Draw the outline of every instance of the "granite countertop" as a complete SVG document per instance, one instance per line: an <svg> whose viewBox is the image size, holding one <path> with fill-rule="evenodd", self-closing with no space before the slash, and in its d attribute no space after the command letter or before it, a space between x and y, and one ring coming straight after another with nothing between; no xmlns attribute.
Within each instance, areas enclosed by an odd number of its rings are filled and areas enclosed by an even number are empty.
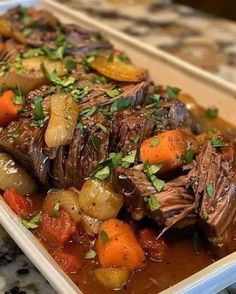
<svg viewBox="0 0 236 294"><path fill-rule="evenodd" d="M231 82L236 82L236 24L232 22L205 14L188 7L181 5L165 5L172 1L162 1L136 0L136 5L133 6L134 1L110 0L105 1L99 0L61 0L60 2L71 6L119 30L137 38L144 42L167 51ZM48 294L54 294L55 291L32 264L7 234L0 225L0 293L27 294L39 293ZM222 293L236 293L235 286L221 292Z"/></svg>

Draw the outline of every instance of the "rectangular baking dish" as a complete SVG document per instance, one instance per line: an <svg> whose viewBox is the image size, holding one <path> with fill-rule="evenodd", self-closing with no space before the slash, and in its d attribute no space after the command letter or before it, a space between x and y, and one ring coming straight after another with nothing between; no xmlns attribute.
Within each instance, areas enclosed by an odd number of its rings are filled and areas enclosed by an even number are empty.
<svg viewBox="0 0 236 294"><path fill-rule="evenodd" d="M0 13L9 8L17 4L34 5L40 8L45 8L52 12L63 22L72 22L91 29L99 31L107 35L116 47L123 50L129 54L134 64L148 69L152 78L156 83L165 85L169 84L181 88L184 92L194 96L198 104L204 107L215 106L220 109L220 116L232 124L236 124L236 86L225 81L174 57L169 54L145 44L124 34L112 29L101 23L91 19L82 13L74 10L50 0L26 0L22 1L12 0L10 1L0 1ZM72 294L81 292L67 276L57 265L33 234L31 233L22 226L18 217L10 210L0 196L0 222L19 246L56 290L59 293ZM236 282L236 252L209 266L190 277L161 293L165 294L172 293L178 294L186 293L193 294L198 293L205 294L210 294L215 293Z"/></svg>

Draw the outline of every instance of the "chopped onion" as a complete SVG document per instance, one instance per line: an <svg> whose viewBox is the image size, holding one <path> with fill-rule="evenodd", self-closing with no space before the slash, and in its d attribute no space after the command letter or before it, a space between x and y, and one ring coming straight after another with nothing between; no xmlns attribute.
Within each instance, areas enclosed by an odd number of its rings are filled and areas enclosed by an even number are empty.
<svg viewBox="0 0 236 294"><path fill-rule="evenodd" d="M128 270L123 268L115 268L109 267L111 268L99 268L94 271L95 276L102 284L111 289L119 290L122 286L128 282L129 276Z"/></svg>
<svg viewBox="0 0 236 294"><path fill-rule="evenodd" d="M99 220L106 220L110 218L116 217L123 203L122 196L114 192L106 182L96 180L92 180L88 179L84 184L80 192L79 197L79 204L81 208L85 214Z"/></svg>
<svg viewBox="0 0 236 294"><path fill-rule="evenodd" d="M45 141L48 147L56 147L70 144L73 136L79 113L79 105L75 102L70 94L56 94L51 96L50 111L50 116L49 121L45 135Z"/></svg>
<svg viewBox="0 0 236 294"><path fill-rule="evenodd" d="M35 182L28 174L25 170L16 164L12 158L12 157L5 153L0 153L0 188L1 190L5 190L11 188L12 188L16 189L19 193L23 194L27 194L32 192L36 190L37 187Z"/></svg>
<svg viewBox="0 0 236 294"><path fill-rule="evenodd" d="M82 219L82 223L84 231L88 234L93 236L97 234L98 234L99 231L102 223L100 220L93 218L85 214L83 214Z"/></svg>
<svg viewBox="0 0 236 294"><path fill-rule="evenodd" d="M21 90L25 93L27 93L32 90L41 86L48 83L48 79L45 76L41 69L41 64L44 64L48 72L52 72L52 71L56 70L58 76L62 76L67 73L66 69L61 61L53 61L41 56L39 57L33 57L25 59L22 59L22 67L25 71L18 71L14 63L10 64L10 68L8 72L4 75L0 77L0 84L7 88L13 88L19 86Z"/></svg>
<svg viewBox="0 0 236 294"><path fill-rule="evenodd" d="M54 206L57 202L59 202L61 207L67 212L76 223L80 222L82 218L82 214L78 203L78 194L76 190L72 188L68 189L62 190L53 190L49 192L45 200L44 205L44 209L49 210L46 208L50 207L50 208Z"/></svg>
<svg viewBox="0 0 236 294"><path fill-rule="evenodd" d="M27 42L27 41L24 35L18 30L17 30L9 20L3 17L0 17L0 35L7 38L11 38L18 42L22 44L26 44Z"/></svg>
<svg viewBox="0 0 236 294"><path fill-rule="evenodd" d="M108 56L98 56L95 60L91 62L91 67L98 71L100 73L109 78L117 81L132 82L138 82L144 80L146 77L146 72L144 69L138 68L126 63L122 62L118 59L114 58L114 60L113 61L109 61L107 57Z"/></svg>

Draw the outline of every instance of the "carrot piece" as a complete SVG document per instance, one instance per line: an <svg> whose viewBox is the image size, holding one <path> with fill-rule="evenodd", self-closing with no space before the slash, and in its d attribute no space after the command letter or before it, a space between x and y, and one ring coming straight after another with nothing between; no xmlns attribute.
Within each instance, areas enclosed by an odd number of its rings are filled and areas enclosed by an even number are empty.
<svg viewBox="0 0 236 294"><path fill-rule="evenodd" d="M39 225L39 233L42 238L47 240L52 243L58 245L63 245L76 231L76 224L72 219L68 213L62 209L61 209L56 217L51 217L50 215L50 211L48 212L43 211L41 219Z"/></svg>
<svg viewBox="0 0 236 294"><path fill-rule="evenodd" d="M6 202L9 206L15 213L21 217L25 217L28 213L28 210L32 207L32 203L30 198L29 197L25 197L20 194L14 189L9 189L4 192L3 197Z"/></svg>
<svg viewBox="0 0 236 294"><path fill-rule="evenodd" d="M123 267L130 271L135 269L142 268L145 260L144 253L137 240L130 226L121 221L117 219L109 219L102 224L100 232L98 238L96 242L96 247L98 254L99 261L102 267L111 267L109 266ZM104 233L106 237L107 235L107 240L104 240Z"/></svg>
<svg viewBox="0 0 236 294"><path fill-rule="evenodd" d="M151 164L158 164L162 163L163 165L160 171L167 171L178 167L183 165L182 158L190 148L196 151L197 147L197 142L195 136L186 129L177 129L173 130L166 131L155 136L151 138L146 139L141 145L140 150L140 156L142 163L147 161Z"/></svg>
<svg viewBox="0 0 236 294"><path fill-rule="evenodd" d="M13 91L9 90L7 91L5 91L0 97L0 126L3 127L7 126L11 121L19 119L18 118L18 113L21 108L21 106L16 104L14 104L13 99L15 95L15 94Z"/></svg>
<svg viewBox="0 0 236 294"><path fill-rule="evenodd" d="M52 254L52 255L55 260L64 272L69 273L76 272L80 270L81 269L81 265L77 257L73 255L67 253L59 249Z"/></svg>

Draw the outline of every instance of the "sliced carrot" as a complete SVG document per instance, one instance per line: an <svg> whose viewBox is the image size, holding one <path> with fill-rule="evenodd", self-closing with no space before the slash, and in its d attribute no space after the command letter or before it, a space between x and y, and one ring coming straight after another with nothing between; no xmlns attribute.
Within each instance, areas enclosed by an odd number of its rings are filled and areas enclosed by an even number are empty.
<svg viewBox="0 0 236 294"><path fill-rule="evenodd" d="M182 158L190 148L196 151L197 147L196 137L186 129L179 128L181 129L170 130L159 134L151 138L147 139L141 144L140 151L140 156L142 163L147 161L151 164L158 164L162 163L163 165L161 171L167 171L175 168L181 166L182 162Z"/></svg>
<svg viewBox="0 0 236 294"><path fill-rule="evenodd" d="M29 197L25 197L17 192L15 189L9 189L4 192L3 197L6 202L13 211L18 215L22 217L26 217L28 213L28 211L32 206L32 202L30 198Z"/></svg>
<svg viewBox="0 0 236 294"><path fill-rule="evenodd" d="M14 104L14 102L13 100L15 96L15 94L13 91L9 90L7 91L5 91L0 97L0 126L3 127L7 126L11 121L19 119L18 118L18 113L22 106L20 105Z"/></svg>
<svg viewBox="0 0 236 294"><path fill-rule="evenodd" d="M96 243L96 247L98 254L99 261L102 267L111 267L109 266L123 267L130 271L135 269L142 268L145 260L144 253L137 240L130 226L127 224L117 219L110 219L102 224L100 232ZM104 235L106 236L104 241Z"/></svg>

